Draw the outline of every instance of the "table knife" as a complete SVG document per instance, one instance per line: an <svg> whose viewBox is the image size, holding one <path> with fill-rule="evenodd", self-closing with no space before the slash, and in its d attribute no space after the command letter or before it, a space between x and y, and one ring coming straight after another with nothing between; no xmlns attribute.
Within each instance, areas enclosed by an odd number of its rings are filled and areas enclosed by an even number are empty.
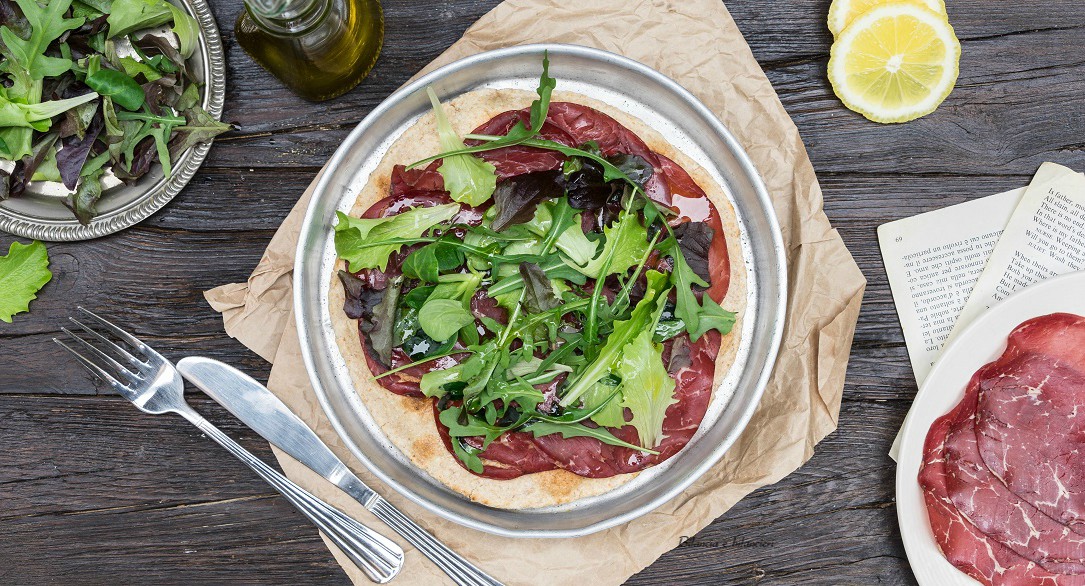
<svg viewBox="0 0 1085 586"><path fill-rule="evenodd" d="M355 499L431 560L457 584L468 586L502 586L499 582L451 550L368 487L277 397L257 381L233 367L212 359L201 357L185 357L175 365L184 378L195 385L265 439L328 480Z"/></svg>

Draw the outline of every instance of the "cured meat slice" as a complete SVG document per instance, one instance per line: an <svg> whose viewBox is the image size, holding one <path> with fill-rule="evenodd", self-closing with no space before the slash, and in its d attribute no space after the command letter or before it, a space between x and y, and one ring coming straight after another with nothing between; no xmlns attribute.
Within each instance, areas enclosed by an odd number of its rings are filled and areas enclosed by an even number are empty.
<svg viewBox="0 0 1085 586"><path fill-rule="evenodd" d="M555 469L557 467L548 456L537 447L532 440L532 434L524 432L513 432L504 434L492 442L479 456L483 462L483 477L506 480L532 473ZM439 419L438 400L434 399L433 410L436 426L443 443L450 454L454 454L448 429ZM473 447L481 448L482 442L480 437L470 437L463 440ZM463 466L462 462L457 457L456 462Z"/></svg>
<svg viewBox="0 0 1085 586"><path fill-rule="evenodd" d="M974 405L975 397L967 395L954 410L935 421L928 433L924 447L924 460L920 470L919 481L922 488L932 530L940 549L949 562L962 571L985 584L996 586L1082 586L1085 582L1080 576L1070 576L1051 573L1029 560L1020 556L1000 543L990 539L960 513L949 498L946 483L944 448L947 435L958 416L969 417L969 402Z"/></svg>
<svg viewBox="0 0 1085 586"><path fill-rule="evenodd" d="M974 415L953 424L946 438L944 448L947 491L951 501L958 511L981 531L1020 555L1033 561L1049 571L1064 574L1085 574L1085 537L1073 533L1070 529L1047 516L1009 490L983 463L977 446Z"/></svg>
<svg viewBox="0 0 1085 586"><path fill-rule="evenodd" d="M927 434L923 463L919 477L936 540L950 563L987 584L1047 584L1064 586L1085 584L1085 536L1079 534L1082 476L1080 455L1085 433L1078 417L1085 392L1085 318L1066 314L1055 314L1030 320L1013 330L1003 356L979 370L970 381L964 398L954 410L936 421Z"/></svg>
<svg viewBox="0 0 1085 586"><path fill-rule="evenodd" d="M1085 405L1085 318L1067 314L1055 314L1026 322L1010 336L1006 356L1000 361L1006 365L999 374L983 382L977 414L976 430L980 453L985 464L1012 491L1044 513L1069 527L1079 535L1085 535Z"/></svg>

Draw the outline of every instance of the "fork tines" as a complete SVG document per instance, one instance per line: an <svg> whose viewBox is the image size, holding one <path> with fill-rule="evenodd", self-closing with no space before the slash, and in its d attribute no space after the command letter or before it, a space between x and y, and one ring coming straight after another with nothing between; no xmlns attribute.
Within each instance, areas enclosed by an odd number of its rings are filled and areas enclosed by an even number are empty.
<svg viewBox="0 0 1085 586"><path fill-rule="evenodd" d="M53 341L68 351L89 371L118 390L127 387L125 383L120 382L114 374L124 379L129 383L134 383L143 379L142 373L147 370L148 364L140 360L130 352L99 331L72 316L68 319L77 326L85 336L81 336L65 327L60 328L83 349L86 354L54 337ZM142 353L148 348L138 339L114 324L82 307L76 309L87 317L90 322ZM97 345L91 343L87 338L98 341ZM121 364L122 361L130 365L130 369Z"/></svg>

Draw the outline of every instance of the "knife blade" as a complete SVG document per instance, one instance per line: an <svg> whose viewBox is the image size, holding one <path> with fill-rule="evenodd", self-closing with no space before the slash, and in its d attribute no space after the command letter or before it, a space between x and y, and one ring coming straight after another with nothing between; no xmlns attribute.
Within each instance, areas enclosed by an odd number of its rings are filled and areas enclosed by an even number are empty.
<svg viewBox="0 0 1085 586"><path fill-rule="evenodd" d="M176 368L183 376L265 439L343 490L384 522L431 560L458 584L474 586L502 586L499 582L465 560L423 529L362 482L323 442L315 433L276 396L259 382L227 364L206 357L186 357L177 362Z"/></svg>

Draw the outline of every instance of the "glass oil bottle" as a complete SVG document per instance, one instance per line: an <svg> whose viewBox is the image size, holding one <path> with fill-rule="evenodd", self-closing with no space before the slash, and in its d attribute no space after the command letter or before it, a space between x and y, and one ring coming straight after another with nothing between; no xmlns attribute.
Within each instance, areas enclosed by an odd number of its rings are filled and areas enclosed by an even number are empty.
<svg viewBox="0 0 1085 586"><path fill-rule="evenodd" d="M246 53L298 95L313 102L337 97L357 85L371 70L380 52L383 40L383 16L379 0L245 0L245 9L239 17L235 27L236 38Z"/></svg>

